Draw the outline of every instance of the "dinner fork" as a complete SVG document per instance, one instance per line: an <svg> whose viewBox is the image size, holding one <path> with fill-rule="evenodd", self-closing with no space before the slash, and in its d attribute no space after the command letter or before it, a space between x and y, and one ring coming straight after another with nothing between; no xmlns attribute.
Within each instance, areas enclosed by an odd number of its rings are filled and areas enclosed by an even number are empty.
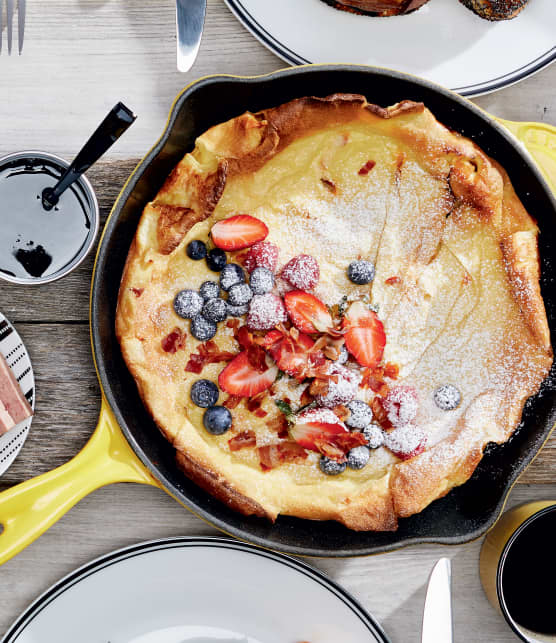
<svg viewBox="0 0 556 643"><path fill-rule="evenodd" d="M17 0L17 9L18 13L17 17L18 27L18 49L20 56L23 48L26 10L26 0ZM11 56L12 46L13 21L15 4L16 0L6 0L6 12L7 40L8 54ZM3 0L0 0L0 53L2 52L3 24Z"/></svg>

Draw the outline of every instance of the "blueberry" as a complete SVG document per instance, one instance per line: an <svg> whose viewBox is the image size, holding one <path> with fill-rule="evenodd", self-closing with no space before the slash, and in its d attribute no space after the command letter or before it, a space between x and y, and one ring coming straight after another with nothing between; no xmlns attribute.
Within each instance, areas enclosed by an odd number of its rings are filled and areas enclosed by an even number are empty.
<svg viewBox="0 0 556 643"><path fill-rule="evenodd" d="M459 390L453 385L447 384L442 386L441 386L435 390L433 395L435 404L441 409L446 411L455 409L461 404L461 395Z"/></svg>
<svg viewBox="0 0 556 643"><path fill-rule="evenodd" d="M186 249L187 256L194 260L200 260L206 257L207 251L205 243L199 240L194 240L189 243Z"/></svg>
<svg viewBox="0 0 556 643"><path fill-rule="evenodd" d="M207 431L213 435L221 435L227 432L230 428L232 424L232 417L230 412L226 407L220 406L210 406L205 412L203 418L203 424Z"/></svg>
<svg viewBox="0 0 556 643"><path fill-rule="evenodd" d="M200 341L206 341L212 339L215 335L217 331L217 327L215 323L206 319L201 315L199 314L192 319L191 324L191 332L194 337Z"/></svg>
<svg viewBox="0 0 556 643"><path fill-rule="evenodd" d="M319 466L322 472L328 475L336 475L340 474L344 472L347 466L345 462L341 463L331 459L325 456L321 456L319 463Z"/></svg>
<svg viewBox="0 0 556 643"><path fill-rule="evenodd" d="M181 290L176 296L173 304L176 314L185 319L190 319L196 316L201 311L203 304L203 299L196 291L190 290Z"/></svg>
<svg viewBox="0 0 556 643"><path fill-rule="evenodd" d="M358 260L350 263L348 269L348 278L354 283L360 285L368 284L374 279L375 273L375 268L373 262L362 260Z"/></svg>
<svg viewBox="0 0 556 643"><path fill-rule="evenodd" d="M205 281L200 287L199 292L202 297L205 301L218 297L220 293L220 289L219 285L215 282L211 281Z"/></svg>
<svg viewBox="0 0 556 643"><path fill-rule="evenodd" d="M384 434L382 430L377 424L371 424L362 429L362 432L365 437L367 441L367 446L371 449L376 449L384 445Z"/></svg>
<svg viewBox="0 0 556 643"><path fill-rule="evenodd" d="M347 466L355 470L363 469L368 462L370 458L370 451L369 447L365 446L358 446L350 450L347 455Z"/></svg>
<svg viewBox="0 0 556 643"><path fill-rule="evenodd" d="M256 267L252 272L250 278L250 285L254 294L261 295L271 291L275 284L275 279L273 273L268 269L264 267Z"/></svg>
<svg viewBox="0 0 556 643"><path fill-rule="evenodd" d="M194 404L200 407L205 408L215 405L219 396L219 390L216 384L215 384L209 380L203 379L195 381L191 388L190 395Z"/></svg>
<svg viewBox="0 0 556 643"><path fill-rule="evenodd" d="M227 315L227 306L226 301L220 298L214 298L206 301L202 309L202 316L208 321L216 323L220 322L226 319Z"/></svg>
<svg viewBox="0 0 556 643"><path fill-rule="evenodd" d="M249 306L245 305L235 306L228 303L227 306L228 315L232 317L240 317L247 314L249 310Z"/></svg>
<svg viewBox="0 0 556 643"><path fill-rule="evenodd" d="M245 282L245 276L242 267L237 264L231 263L225 265L221 272L220 279L220 285L223 290L229 291L232 286L241 283Z"/></svg>
<svg viewBox="0 0 556 643"><path fill-rule="evenodd" d="M347 404L347 407L350 412L349 416L345 422L349 427L356 429L363 429L371 423L373 419L373 413L368 404L360 400L353 400Z"/></svg>
<svg viewBox="0 0 556 643"><path fill-rule="evenodd" d="M206 259L207 266L210 270L215 272L219 272L223 269L226 264L227 260L226 254L223 250L218 248L214 248L208 252Z"/></svg>
<svg viewBox="0 0 556 643"><path fill-rule="evenodd" d="M254 295L250 287L245 283L240 284L236 284L229 289L228 296L228 301L230 305L235 306L247 305Z"/></svg>

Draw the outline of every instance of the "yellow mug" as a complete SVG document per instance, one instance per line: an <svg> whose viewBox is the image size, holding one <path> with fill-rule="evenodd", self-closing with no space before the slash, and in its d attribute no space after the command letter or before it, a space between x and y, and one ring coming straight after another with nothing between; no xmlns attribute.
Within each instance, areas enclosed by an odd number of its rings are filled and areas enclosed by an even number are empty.
<svg viewBox="0 0 556 643"><path fill-rule="evenodd" d="M504 617L517 636L527 643L556 643L556 611L554 607L541 614L542 602L534 603L539 608L536 619L531 606L538 592L546 592L552 597L552 584L554 580L550 572L556 567L556 501L537 501L518 506L505 513L487 535L483 543L480 554L480 576L483 588L489 601ZM534 559L538 557L543 561L543 571L546 575L544 583L526 583L535 572ZM546 551L534 549L535 537L541 529L546 531ZM531 553L524 562L520 555L524 549ZM542 620L546 615L550 617L550 628ZM524 575L522 571L523 564L531 572ZM553 629L549 634L546 629ZM552 557L550 562L546 556Z"/></svg>

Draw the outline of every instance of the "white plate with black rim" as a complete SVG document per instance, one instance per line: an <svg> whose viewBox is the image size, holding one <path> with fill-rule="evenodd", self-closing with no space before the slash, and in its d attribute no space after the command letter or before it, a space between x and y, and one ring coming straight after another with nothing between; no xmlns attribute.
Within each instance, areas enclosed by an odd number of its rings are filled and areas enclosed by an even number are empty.
<svg viewBox="0 0 556 643"><path fill-rule="evenodd" d="M349 63L386 67L420 76L449 88L465 96L475 96L506 87L535 73L556 59L556 0L531 0L514 20L491 22L480 18L456 0L431 0L418 10L406 15L383 18L353 14L333 8L323 0L225 0L236 17L269 49L290 64L325 63ZM372 90L370 86L368 100L373 101Z"/></svg>
<svg viewBox="0 0 556 643"><path fill-rule="evenodd" d="M179 643L337 643L341 641L352 643L390 642L374 619L341 587L310 566L289 557L227 539L182 537L152 541L121 549L83 566L54 585L35 601L15 622L4 637L1 643Z"/></svg>
<svg viewBox="0 0 556 643"><path fill-rule="evenodd" d="M5 358L27 400L33 409L35 405L35 394L34 375L30 359L25 347L19 335L15 329L2 313L0 313L0 351ZM31 426L32 418L28 418L14 427L6 433L0 436L0 476L4 473L16 458L25 441Z"/></svg>

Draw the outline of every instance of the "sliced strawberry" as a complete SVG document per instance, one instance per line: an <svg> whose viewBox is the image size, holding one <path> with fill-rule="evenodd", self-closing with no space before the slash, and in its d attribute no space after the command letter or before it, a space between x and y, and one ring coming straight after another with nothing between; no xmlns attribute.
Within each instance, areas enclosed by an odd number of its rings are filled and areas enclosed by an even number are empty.
<svg viewBox="0 0 556 643"><path fill-rule="evenodd" d="M249 357L249 350L244 350L238 355L223 369L218 378L218 383L221 389L229 394L244 397L251 397L269 388L273 383L277 377L278 371L277 367L268 356L266 356L265 365L266 370L262 371L254 367Z"/></svg>
<svg viewBox="0 0 556 643"><path fill-rule="evenodd" d="M318 283L320 276L320 271L318 263L314 257L305 254L301 254L288 261L281 271L281 276L295 288L302 290L312 290Z"/></svg>
<svg viewBox="0 0 556 643"><path fill-rule="evenodd" d="M378 365L382 358L386 342L386 338L383 325L376 313L368 309L361 301L356 301L350 306L343 319L342 327L347 331L345 335L345 344L347 349L355 358L360 365L373 368Z"/></svg>
<svg viewBox="0 0 556 643"><path fill-rule="evenodd" d="M325 409L311 409L298 415L296 422L290 429L291 437L299 444L305 448L313 451L317 451L333 457L343 458L344 452L335 443L338 436L350 433L346 427L331 410Z"/></svg>
<svg viewBox="0 0 556 643"><path fill-rule="evenodd" d="M255 268L260 267L266 268L272 272L274 272L278 263L279 249L275 244L267 241L261 241L254 244L249 250L242 261L243 265L248 272L252 272Z"/></svg>
<svg viewBox="0 0 556 643"><path fill-rule="evenodd" d="M299 333L298 339L294 339L289 335L284 335L276 331L272 331L267 335L277 333L281 336L277 339L265 337L265 341L270 342L268 350L280 369L291 376L302 380L305 376L305 372L309 363L309 352L315 343L307 334Z"/></svg>
<svg viewBox="0 0 556 643"><path fill-rule="evenodd" d="M306 333L325 332L333 325L332 317L328 309L324 303L312 294L299 290L294 290L284 294L284 301L286 309L293 324L301 331Z"/></svg>
<svg viewBox="0 0 556 643"><path fill-rule="evenodd" d="M264 222L252 216L245 214L240 214L220 221L213 225L211 232L211 236L214 243L218 248L229 251L238 250L249 247L259 241L265 239L268 234L268 228Z"/></svg>

